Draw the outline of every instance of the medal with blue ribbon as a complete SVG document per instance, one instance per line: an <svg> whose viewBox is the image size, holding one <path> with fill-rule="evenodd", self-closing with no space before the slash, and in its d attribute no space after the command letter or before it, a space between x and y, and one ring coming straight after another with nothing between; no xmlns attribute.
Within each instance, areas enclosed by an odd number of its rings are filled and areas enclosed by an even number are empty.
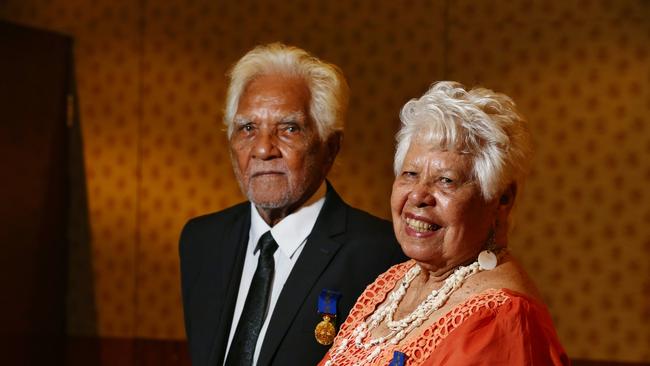
<svg viewBox="0 0 650 366"><path fill-rule="evenodd" d="M320 294L318 300L318 313L324 319L318 323L315 329L315 337L318 343L322 345L331 345L335 337L336 333L335 321L337 312L337 305L341 295L339 292L327 289L323 289Z"/></svg>
<svg viewBox="0 0 650 366"><path fill-rule="evenodd" d="M404 366L405 364L406 358L407 358L405 354L399 351L394 351L393 358L389 364L389 366Z"/></svg>

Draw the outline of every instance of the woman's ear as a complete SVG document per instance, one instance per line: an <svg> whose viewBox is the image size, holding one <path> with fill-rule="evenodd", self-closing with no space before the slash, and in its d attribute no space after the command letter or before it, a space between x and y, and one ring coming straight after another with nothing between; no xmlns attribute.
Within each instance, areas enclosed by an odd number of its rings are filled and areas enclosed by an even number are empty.
<svg viewBox="0 0 650 366"><path fill-rule="evenodd" d="M511 183L502 193L499 199L499 203L498 207L499 211L505 211L505 214L508 214L513 207L517 192L517 187L516 183Z"/></svg>
<svg viewBox="0 0 650 366"><path fill-rule="evenodd" d="M517 190L516 183L512 183L504 190L498 200L496 215L495 232L495 237L496 243L502 246L507 246L508 233L511 221L510 220L510 213L515 201Z"/></svg>

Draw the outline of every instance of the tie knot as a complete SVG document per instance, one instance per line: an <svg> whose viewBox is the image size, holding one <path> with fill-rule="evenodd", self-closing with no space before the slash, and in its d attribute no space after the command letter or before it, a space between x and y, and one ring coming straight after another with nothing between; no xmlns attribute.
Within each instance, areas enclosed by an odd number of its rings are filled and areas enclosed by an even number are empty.
<svg viewBox="0 0 650 366"><path fill-rule="evenodd" d="M258 242L257 247L261 252L261 256L267 256L271 255L272 256L278 247L278 246L273 237L270 231L268 231L262 235Z"/></svg>

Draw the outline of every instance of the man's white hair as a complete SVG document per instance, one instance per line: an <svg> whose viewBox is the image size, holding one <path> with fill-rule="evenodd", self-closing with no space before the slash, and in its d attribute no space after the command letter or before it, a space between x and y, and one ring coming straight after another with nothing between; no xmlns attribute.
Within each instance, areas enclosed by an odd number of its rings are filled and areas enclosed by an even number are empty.
<svg viewBox="0 0 650 366"><path fill-rule="evenodd" d="M335 65L322 61L299 48L285 45L280 43L273 43L267 45L257 46L246 54L235 64L229 74L230 82L227 94L224 118L224 122L228 129L228 136L231 137L234 129L233 120L237 111L240 98L247 85L257 76L275 74L300 77L304 79L310 91L310 116L317 125L319 134L322 139L327 138L332 132L343 129L349 96L349 87L340 69Z"/></svg>
<svg viewBox="0 0 650 366"><path fill-rule="evenodd" d="M394 161L395 174L399 175L410 145L415 141L429 145L433 149L447 150L470 154L473 158L473 176L478 182L484 199L489 200L502 193L509 184L517 183L518 188L522 186L528 171L532 150L530 136L526 121L518 111L512 99L505 95L485 88L475 88L467 91L463 85L457 82L444 81L433 84L422 97L408 101L402 109L400 115L402 125L396 137L397 145Z"/></svg>

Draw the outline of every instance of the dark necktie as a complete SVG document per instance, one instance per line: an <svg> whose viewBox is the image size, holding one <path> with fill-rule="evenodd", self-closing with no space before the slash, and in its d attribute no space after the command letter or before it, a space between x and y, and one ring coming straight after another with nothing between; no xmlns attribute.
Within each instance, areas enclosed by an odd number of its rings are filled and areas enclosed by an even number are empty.
<svg viewBox="0 0 650 366"><path fill-rule="evenodd" d="M252 280L250 288L228 353L225 366L249 366L253 364L253 358L258 337L266 316L270 296L271 288L274 272L274 263L273 254L278 247L269 230L259 240L257 246L260 250L257 267Z"/></svg>

